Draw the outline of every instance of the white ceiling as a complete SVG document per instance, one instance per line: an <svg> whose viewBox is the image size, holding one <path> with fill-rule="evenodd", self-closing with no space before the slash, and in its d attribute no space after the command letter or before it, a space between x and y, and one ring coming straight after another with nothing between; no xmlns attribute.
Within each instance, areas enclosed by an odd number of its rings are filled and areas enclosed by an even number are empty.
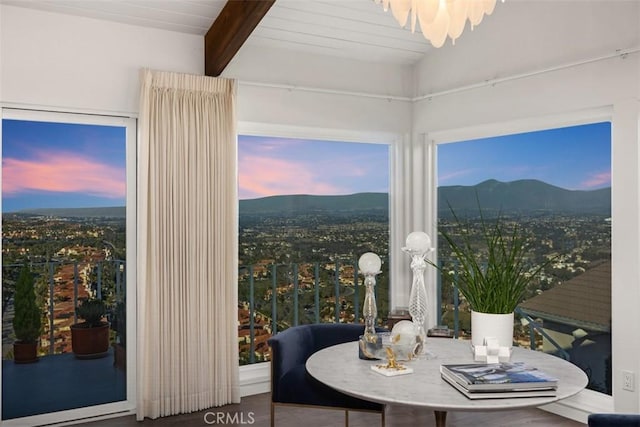
<svg viewBox="0 0 640 427"><path fill-rule="evenodd" d="M401 29L389 11L385 13L380 5L371 0L277 0L247 41L248 45L284 48L304 51L314 54L333 55L371 61L404 64L414 64L430 49L430 45L419 32L412 34L409 30ZM0 0L4 4L82 16L134 25L150 27L204 36L224 6L227 0Z"/></svg>

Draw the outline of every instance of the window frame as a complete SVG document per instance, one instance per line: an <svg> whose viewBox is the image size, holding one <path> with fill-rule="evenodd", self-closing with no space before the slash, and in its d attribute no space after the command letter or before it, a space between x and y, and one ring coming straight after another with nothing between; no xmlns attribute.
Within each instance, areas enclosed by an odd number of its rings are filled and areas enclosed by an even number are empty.
<svg viewBox="0 0 640 427"><path fill-rule="evenodd" d="M433 153L431 165L432 172L437 178L437 147L442 144L452 143L490 137L505 136L521 133L530 132L602 122L609 122L611 126L612 186L612 304L614 292L622 292L615 284L613 278L616 274L616 266L619 261L619 254L614 249L614 239L622 225L615 218L615 208L614 203L620 203L613 194L616 145L620 143L614 137L615 114L612 106L591 109L550 116L540 116L510 121L489 123L476 126L432 132L422 134ZM583 411L592 412L614 412L615 382L615 374L616 370L615 359L612 357L612 368L614 379L614 387L612 396L586 389L577 395L559 402L547 405L543 409L566 417L575 419L586 418ZM430 208L430 214L437 219L437 181L431 189L433 202ZM437 220L436 219L432 228L429 232L433 239L433 246L438 247ZM615 335L619 330L614 323L612 327L612 355L615 350ZM437 273L434 268L427 271L428 279L435 283ZM430 295L435 300L438 295Z"/></svg>
<svg viewBox="0 0 640 427"><path fill-rule="evenodd" d="M239 121L237 127L237 135L290 138L343 142L366 143L376 143L389 145L389 225L390 229L389 252L390 257L398 256L392 248L393 236L398 233L395 227L396 222L392 217L396 209L391 208L393 203L398 203L398 198L393 196L393 192L396 166L394 153L396 145L402 140L402 136L398 134L389 132L364 131L340 129L301 126L282 124L272 124L244 121ZM245 396L270 391L270 376L269 363L257 363L239 366L240 374L240 395ZM390 269L390 285L389 306L394 308L394 278ZM238 230L238 218L236 218L235 230Z"/></svg>

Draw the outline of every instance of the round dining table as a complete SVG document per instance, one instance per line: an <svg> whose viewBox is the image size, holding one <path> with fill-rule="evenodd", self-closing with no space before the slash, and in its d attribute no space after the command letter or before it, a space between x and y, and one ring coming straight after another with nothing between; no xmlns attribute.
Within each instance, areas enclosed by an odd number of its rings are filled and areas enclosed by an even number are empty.
<svg viewBox="0 0 640 427"><path fill-rule="evenodd" d="M437 427L446 426L446 411L480 411L507 410L545 405L575 395L586 387L588 380L586 374L579 368L566 360L538 351L514 347L509 362L523 362L544 372L558 380L555 396L481 399L470 399L440 377L440 368L441 364L463 364L474 363L470 341L442 338L427 338L425 355L402 363L414 371L410 374L386 377L371 369L372 365L383 365L385 361L360 359L358 355L358 342L351 342L328 347L313 354L306 362L306 369L311 376L330 387L348 395L367 400L384 404L406 405L434 410Z"/></svg>

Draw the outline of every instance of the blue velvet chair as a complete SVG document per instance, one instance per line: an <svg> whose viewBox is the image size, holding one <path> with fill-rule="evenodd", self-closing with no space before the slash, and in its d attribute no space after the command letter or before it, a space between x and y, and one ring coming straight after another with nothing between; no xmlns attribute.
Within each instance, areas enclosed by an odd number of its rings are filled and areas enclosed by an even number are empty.
<svg viewBox="0 0 640 427"><path fill-rule="evenodd" d="M324 348L334 345L357 340L364 330L364 325L335 323L337 324L316 324L295 326L285 330L270 338L268 342L271 348L271 427L275 426L275 406L280 405L296 405L320 407L345 410L345 426L348 427L349 410L376 412L381 414L383 427L385 423L385 409L384 405L352 397L339 392L317 381L307 373L305 366L307 359L314 353ZM358 357L357 350L354 349L354 357Z"/></svg>
<svg viewBox="0 0 640 427"><path fill-rule="evenodd" d="M627 414L605 413L599 413L597 414L590 414L588 417L588 427L640 427L640 414Z"/></svg>

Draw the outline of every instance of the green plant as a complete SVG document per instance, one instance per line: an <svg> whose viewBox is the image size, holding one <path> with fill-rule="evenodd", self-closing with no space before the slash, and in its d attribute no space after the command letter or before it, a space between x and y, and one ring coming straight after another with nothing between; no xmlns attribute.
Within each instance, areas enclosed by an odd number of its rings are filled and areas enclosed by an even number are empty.
<svg viewBox="0 0 640 427"><path fill-rule="evenodd" d="M103 300L93 298L89 298L81 301L75 310L78 317L84 320L87 327L96 327L101 326L104 324L102 320L106 313L106 306Z"/></svg>
<svg viewBox="0 0 640 427"><path fill-rule="evenodd" d="M505 314L513 312L522 299L528 286L537 275L551 262L552 258L532 269L528 263L530 252L527 236L521 225L516 222L508 224L500 212L494 221L489 221L483 214L478 201L480 216L480 247L473 244L472 226L469 221L462 221L456 214L450 205L449 208L455 221L456 229L460 235L455 237L442 229L440 234L448 245L457 261L458 288L473 310L478 312L498 314ZM443 273L443 267L432 263L430 263Z"/></svg>
<svg viewBox="0 0 640 427"><path fill-rule="evenodd" d="M13 327L17 340L26 343L35 343L40 335L41 329L41 311L36 302L36 296L34 288L34 278L28 265L24 264L20 272L15 291L14 298L14 307L15 313L13 321Z"/></svg>

